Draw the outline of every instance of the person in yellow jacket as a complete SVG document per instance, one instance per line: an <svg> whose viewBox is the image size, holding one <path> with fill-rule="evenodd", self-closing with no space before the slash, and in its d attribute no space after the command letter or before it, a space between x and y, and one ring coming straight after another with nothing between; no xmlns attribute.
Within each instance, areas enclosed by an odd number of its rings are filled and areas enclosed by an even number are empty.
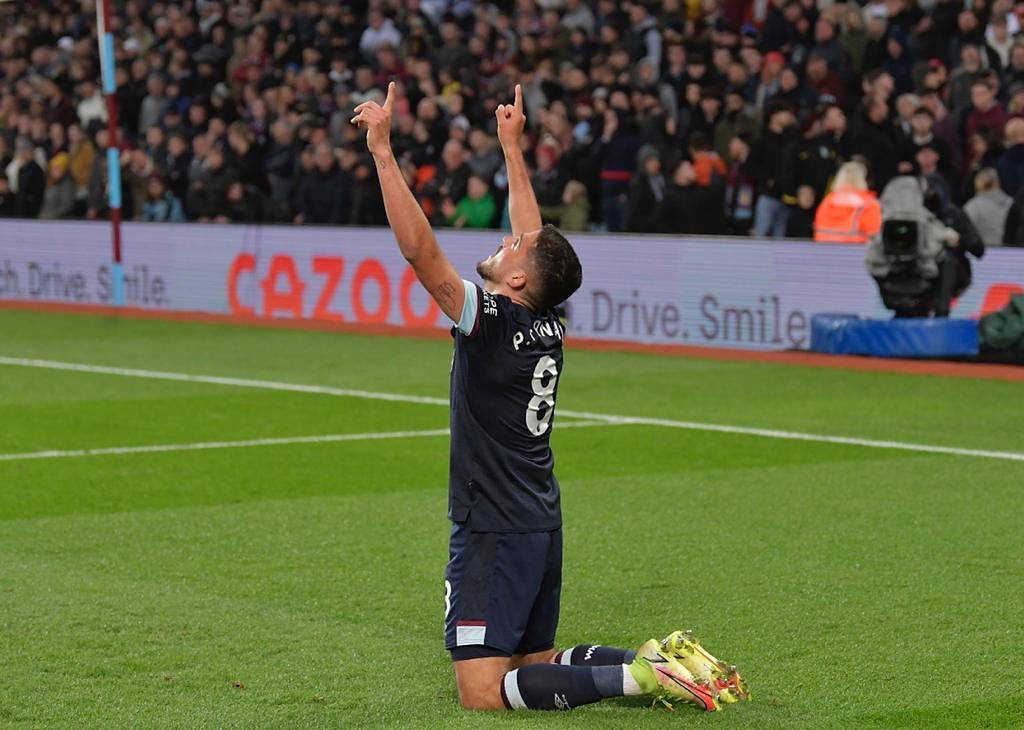
<svg viewBox="0 0 1024 730"><path fill-rule="evenodd" d="M865 166L856 160L842 165L837 172L831 191L826 195L817 209L814 219L814 238L816 242L848 244L866 244L870 238L881 229L881 209L876 196L867 186Z"/></svg>

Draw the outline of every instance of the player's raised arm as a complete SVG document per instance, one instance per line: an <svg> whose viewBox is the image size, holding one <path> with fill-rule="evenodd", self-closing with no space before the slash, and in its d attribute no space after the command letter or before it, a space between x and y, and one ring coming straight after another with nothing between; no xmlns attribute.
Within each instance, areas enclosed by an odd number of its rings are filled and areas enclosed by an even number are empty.
<svg viewBox="0 0 1024 730"><path fill-rule="evenodd" d="M410 264L420 281L447 316L457 322L461 318L465 296L465 290L460 277L440 248L425 216L405 181L390 145L390 132L395 91L395 83L390 82L383 106L371 100L356 107L352 123L367 130L367 146L375 162L388 220L403 255Z"/></svg>
<svg viewBox="0 0 1024 730"><path fill-rule="evenodd" d="M521 85L516 84L514 103L509 105L499 105L496 110L498 136L504 155L507 169L509 198L509 216L513 234L517 236L527 232L536 231L542 227L541 216L528 174L520 145L520 141L525 123Z"/></svg>

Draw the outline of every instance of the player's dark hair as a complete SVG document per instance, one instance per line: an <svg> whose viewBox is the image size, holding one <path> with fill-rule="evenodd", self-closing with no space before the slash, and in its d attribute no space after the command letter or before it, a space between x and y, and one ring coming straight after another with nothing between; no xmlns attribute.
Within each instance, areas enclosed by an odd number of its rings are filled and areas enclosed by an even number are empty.
<svg viewBox="0 0 1024 730"><path fill-rule="evenodd" d="M538 312L544 312L557 306L567 299L580 287L582 280L582 268L576 253L569 242L553 225L547 224L540 230L532 256L535 272L540 280L536 293L535 305Z"/></svg>

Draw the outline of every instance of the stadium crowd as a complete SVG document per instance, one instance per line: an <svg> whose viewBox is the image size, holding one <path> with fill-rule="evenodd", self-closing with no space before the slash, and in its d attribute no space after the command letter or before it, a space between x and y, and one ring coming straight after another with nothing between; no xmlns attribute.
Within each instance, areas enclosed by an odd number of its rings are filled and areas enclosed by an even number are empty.
<svg viewBox="0 0 1024 730"><path fill-rule="evenodd" d="M834 5L830 0L666 0L660 3L564 0L476 3L465 0L375 0L367 4L320 0L156 1L113 2L124 218L138 220L383 225L386 221L374 169L359 131L348 123L355 104L382 97L388 79L400 82L393 143L411 187L433 223L463 227L501 227L506 217L503 160L495 135L494 109L522 82L529 130L524 142L542 214L563 229L811 237L815 215L843 161L863 161L870 189L878 193L896 174L918 174L941 204L962 206L989 245L1024 243L1024 5L1007 0L872 0ZM106 217L107 110L100 87L94 3L86 0L18 0L0 5L0 215L35 218Z"/></svg>

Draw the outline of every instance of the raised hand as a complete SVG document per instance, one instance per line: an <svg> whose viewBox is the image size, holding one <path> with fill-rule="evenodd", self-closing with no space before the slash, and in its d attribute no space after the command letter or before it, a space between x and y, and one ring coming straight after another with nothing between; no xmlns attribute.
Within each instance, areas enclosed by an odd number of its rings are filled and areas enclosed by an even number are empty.
<svg viewBox="0 0 1024 730"><path fill-rule="evenodd" d="M383 106L374 101L367 101L357 106L354 110L355 115L350 122L367 130L367 146L371 154L376 157L390 153L390 133L395 92L395 84L392 80L388 86L387 94Z"/></svg>
<svg viewBox="0 0 1024 730"><path fill-rule="evenodd" d="M523 106L521 85L516 83L514 104L503 104L498 106L495 112L497 120L497 132L500 143L504 149L514 149L518 147L525 123L525 116Z"/></svg>

